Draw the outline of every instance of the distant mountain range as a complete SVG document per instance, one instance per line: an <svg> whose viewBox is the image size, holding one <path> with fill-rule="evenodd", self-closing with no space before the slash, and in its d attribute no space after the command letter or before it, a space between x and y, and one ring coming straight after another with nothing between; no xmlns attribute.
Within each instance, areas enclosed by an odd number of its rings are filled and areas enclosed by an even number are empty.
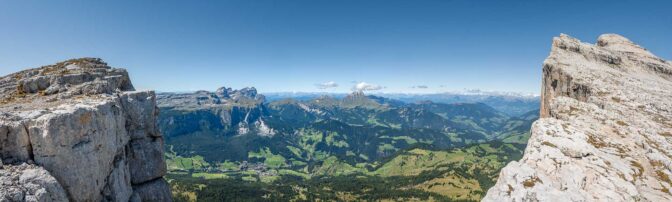
<svg viewBox="0 0 672 202"><path fill-rule="evenodd" d="M540 104L540 97L536 95L511 92L494 92L475 90L466 90L461 92L453 92L430 94L389 93L372 94L372 95L402 101L408 103L413 103L425 101L429 101L448 104L457 103L476 103L478 102L486 104L510 116L518 116L523 114L532 110L538 109ZM323 96L328 96L336 98L343 98L349 94L343 93L330 93L308 92L282 92L278 93L264 93L268 101L274 101L284 99L308 100Z"/></svg>
<svg viewBox="0 0 672 202"><path fill-rule="evenodd" d="M202 91L191 93L161 93L156 96L160 108L159 127L166 138L168 163L174 190L181 190L185 197L197 191L183 187L197 183L221 183L194 194L200 197L208 197L221 187L233 186L234 190L248 190L249 186L264 186L263 190L270 190L267 194L279 194L288 201L306 194L285 190L288 185L312 189L316 187L295 183L315 183L324 185L352 178L360 179L361 186L370 186L384 182L390 186L386 192L403 193L405 197L429 197L437 199L479 199L494 181L497 172L505 163L521 154L527 140L529 126L538 116L534 98L512 97L452 97L445 95L424 95L420 97L406 96L404 100L355 92L347 95L292 94L258 94L254 88L235 89L221 88L214 92ZM438 191L434 189L453 185L429 186L431 180L445 181L459 178L476 181L459 196ZM532 108L525 113L510 115L481 102L456 102L467 99L489 101L504 106L508 103L518 103L516 110ZM377 196L359 191L342 191L360 199L385 199L389 196ZM323 191L313 191L311 197L328 200L345 200L341 197L329 195ZM447 164L453 155L480 160ZM398 181L392 176L406 176L425 177L418 181ZM475 166L482 169L478 171L459 169L455 166ZM233 193L238 198L225 198L234 200L245 200L244 193ZM450 100L454 103L443 103L420 98ZM484 161L480 159L490 155L495 159ZM405 190L410 185L418 189ZM332 180L324 181L325 176Z"/></svg>

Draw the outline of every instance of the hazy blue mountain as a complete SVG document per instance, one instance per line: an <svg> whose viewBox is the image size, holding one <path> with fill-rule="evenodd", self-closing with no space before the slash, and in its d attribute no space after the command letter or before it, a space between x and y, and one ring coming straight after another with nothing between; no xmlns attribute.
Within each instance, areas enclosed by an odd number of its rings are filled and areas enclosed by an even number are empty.
<svg viewBox="0 0 672 202"><path fill-rule="evenodd" d="M414 103L426 101L449 104L458 103L483 103L488 105L493 108L510 116L518 116L528 112L539 108L540 102L540 97L538 96L513 93L506 93L486 92L476 91L478 92L456 93L417 94L390 93L378 94L373 94L377 97L385 98L408 103ZM295 93L266 93L267 101L273 101L285 99L292 99L304 101L314 99L324 95L336 98L342 98L348 95L343 93L310 93L299 92Z"/></svg>

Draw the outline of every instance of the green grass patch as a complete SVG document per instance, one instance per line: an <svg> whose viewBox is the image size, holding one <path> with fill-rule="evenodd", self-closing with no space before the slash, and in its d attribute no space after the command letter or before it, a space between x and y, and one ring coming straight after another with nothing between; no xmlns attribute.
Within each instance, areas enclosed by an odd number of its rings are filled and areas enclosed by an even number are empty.
<svg viewBox="0 0 672 202"><path fill-rule="evenodd" d="M257 152L251 152L253 151L248 152L248 156L249 158L253 158L264 159L264 164L269 167L272 168L278 168L282 167L287 166L286 159L282 156L273 154L268 147L263 148L265 149L261 149Z"/></svg>
<svg viewBox="0 0 672 202"><path fill-rule="evenodd" d="M197 173L192 173L191 177L202 178L207 180L214 179L225 179L229 178L229 176L223 173L211 173L199 172Z"/></svg>

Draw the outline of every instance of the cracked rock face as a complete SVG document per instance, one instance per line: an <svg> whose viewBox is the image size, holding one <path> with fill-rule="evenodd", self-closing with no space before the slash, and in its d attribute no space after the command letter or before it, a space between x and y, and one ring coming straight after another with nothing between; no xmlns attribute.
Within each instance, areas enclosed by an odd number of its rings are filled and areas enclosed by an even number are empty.
<svg viewBox="0 0 672 202"><path fill-rule="evenodd" d="M24 164L18 165L5 165L0 167L0 201L36 201L52 202L67 201L68 199L63 188L50 173L40 167L33 165Z"/></svg>
<svg viewBox="0 0 672 202"><path fill-rule="evenodd" d="M541 119L534 123L531 130L532 134L523 158L517 162L512 162L503 169L495 186L490 189L483 201L672 201L672 105L672 63L659 58L625 38L614 34L601 35L595 45L584 43L565 35L554 38L551 54L544 62L543 73Z"/></svg>
<svg viewBox="0 0 672 202"><path fill-rule="evenodd" d="M33 172L37 177L31 178L40 183L26 183L14 178L3 178L0 183L8 183L17 189L0 189L0 200L16 201L14 197L17 190L22 190L24 197L17 201L32 201L36 196L39 201L64 201L62 197L66 197L71 201L129 201L132 197L138 200L151 201L150 194L139 190L152 190L162 196L151 196L170 200L170 191L162 177L167 173L163 153L163 139L156 126L158 112L154 91L135 91L125 70L110 67L100 59L84 58L65 61L57 64L23 71L0 78L0 157L5 165L0 172L13 168L10 173ZM42 196L38 190L45 190L50 194ZM25 166L7 166L10 165L21 165L26 163L30 164Z"/></svg>

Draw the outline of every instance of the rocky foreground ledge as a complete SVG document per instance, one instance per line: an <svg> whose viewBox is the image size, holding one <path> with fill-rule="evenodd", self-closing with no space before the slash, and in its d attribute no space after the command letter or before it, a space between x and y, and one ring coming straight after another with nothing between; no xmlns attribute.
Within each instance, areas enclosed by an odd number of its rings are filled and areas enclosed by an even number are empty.
<svg viewBox="0 0 672 202"><path fill-rule="evenodd" d="M517 162L512 162L503 169L495 186L488 191L484 201L672 201L672 63L659 58L622 36L611 34L606 34L599 37L596 45L584 43L565 35L554 38L551 55L544 61L542 95L541 119L533 124L531 137L523 158Z"/></svg>
<svg viewBox="0 0 672 202"><path fill-rule="evenodd" d="M83 58L61 62L56 64L23 71L0 78L0 201L170 201L171 194L168 185L163 177L166 173L163 151L163 139L156 126L158 111L153 91L135 91L126 71L110 67L100 59Z"/></svg>

